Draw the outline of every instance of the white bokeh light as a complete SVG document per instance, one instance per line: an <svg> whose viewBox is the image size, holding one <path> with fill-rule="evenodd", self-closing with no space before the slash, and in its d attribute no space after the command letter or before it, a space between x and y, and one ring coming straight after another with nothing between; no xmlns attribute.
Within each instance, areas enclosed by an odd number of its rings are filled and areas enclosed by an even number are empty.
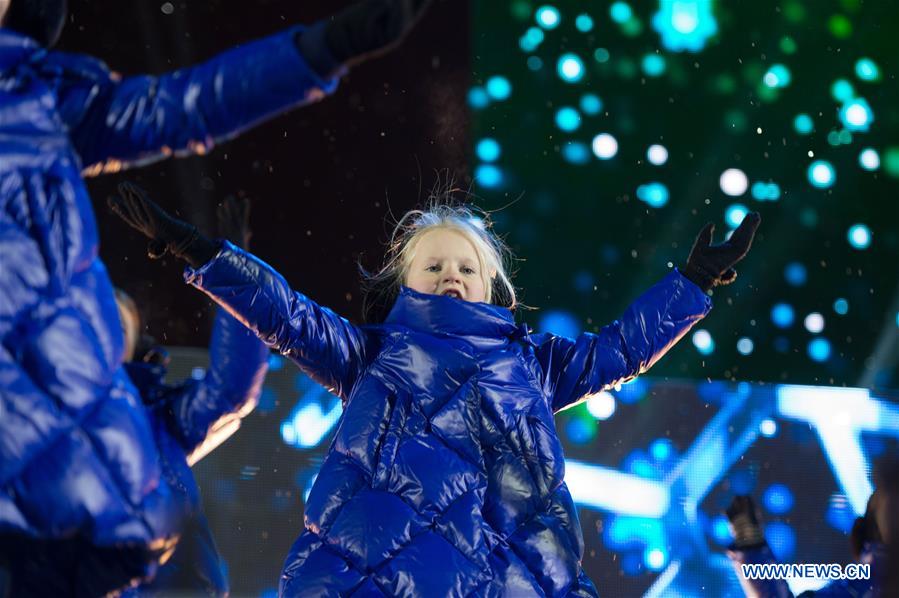
<svg viewBox="0 0 899 598"><path fill-rule="evenodd" d="M607 420L613 415L616 409L616 401L613 395L607 391L602 391L591 396L587 399L586 406L589 413L595 418L599 420Z"/></svg>
<svg viewBox="0 0 899 598"><path fill-rule="evenodd" d="M613 136L607 133L601 133L594 137L592 144L592 149L595 155L601 159L609 159L615 156L618 150L618 142Z"/></svg>
<svg viewBox="0 0 899 598"><path fill-rule="evenodd" d="M804 324L805 328L810 332L815 334L819 333L824 330L825 322L823 315L817 312L812 312L805 317Z"/></svg>
<svg viewBox="0 0 899 598"><path fill-rule="evenodd" d="M746 192L749 183L747 175L741 169L732 168L724 171L720 176L719 183L722 190L727 195L736 197L742 195Z"/></svg>
<svg viewBox="0 0 899 598"><path fill-rule="evenodd" d="M655 165L662 165L666 163L668 159L668 152L666 148L659 144L652 144L647 151L647 158L649 162Z"/></svg>

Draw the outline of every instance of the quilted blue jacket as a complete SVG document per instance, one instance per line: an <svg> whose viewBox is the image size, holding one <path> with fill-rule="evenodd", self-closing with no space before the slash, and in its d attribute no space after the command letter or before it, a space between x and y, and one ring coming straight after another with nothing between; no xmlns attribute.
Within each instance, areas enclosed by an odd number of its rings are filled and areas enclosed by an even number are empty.
<svg viewBox="0 0 899 598"><path fill-rule="evenodd" d="M337 394L346 405L331 445L305 506L305 529L289 552L279 587L283 596L391 595L412 596L511 595L591 596L597 593L581 567L583 540L575 507L564 480L564 458L552 415L594 393L644 372L710 310L710 299L676 270L642 296L619 319L596 334L584 333L575 340L546 334L530 335L505 308L403 289L383 325L359 327L294 291L267 265L227 243L215 258L197 270L188 268L185 278L245 322L265 342L296 362L305 372Z"/></svg>
<svg viewBox="0 0 899 598"><path fill-rule="evenodd" d="M35 556L54 553L46 542L70 542L77 550L62 549L50 570L17 571L21 582L32 580L49 595L54 572L77 580L86 593L102 594L132 578L150 573L176 531L177 500L164 476L150 420L131 381L121 366L123 339L112 288L103 263L98 258L98 236L92 207L81 174L113 170L176 153L198 152L292 106L322 97L337 81L323 81L310 70L293 45L295 29L242 46L198 66L162 76L119 77L94 58L47 51L28 38L0 28L0 353L0 561L5 553L24 554L26 542L36 544Z"/></svg>
<svg viewBox="0 0 899 598"><path fill-rule="evenodd" d="M199 491L190 467L233 434L240 427L240 420L255 408L267 368L268 349L241 324L219 309L214 326L209 351L209 365L202 377L171 385L165 383L166 370L163 366L131 361L124 366L146 405L159 449L163 474L175 492L184 521L179 542L171 558L161 567L152 581L125 592L124 596L190 595L219 596L228 594L228 582L224 562L218 552L202 508Z"/></svg>

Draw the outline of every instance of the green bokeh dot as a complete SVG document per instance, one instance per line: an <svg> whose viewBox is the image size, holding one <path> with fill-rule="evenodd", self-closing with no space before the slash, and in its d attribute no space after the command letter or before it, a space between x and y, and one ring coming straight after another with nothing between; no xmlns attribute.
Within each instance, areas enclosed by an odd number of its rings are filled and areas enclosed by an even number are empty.
<svg viewBox="0 0 899 598"><path fill-rule="evenodd" d="M798 50L797 45L795 41L792 37L788 36L783 36L780 41L780 48L782 52L789 55L793 54Z"/></svg>
<svg viewBox="0 0 899 598"><path fill-rule="evenodd" d="M851 36L853 28L852 29L852 24L847 17L838 14L831 17L828 22L828 26L833 36L839 39L845 39Z"/></svg>
<svg viewBox="0 0 899 598"><path fill-rule="evenodd" d="M883 154L881 163L884 171L891 176L899 179L899 147L895 146L887 148Z"/></svg>

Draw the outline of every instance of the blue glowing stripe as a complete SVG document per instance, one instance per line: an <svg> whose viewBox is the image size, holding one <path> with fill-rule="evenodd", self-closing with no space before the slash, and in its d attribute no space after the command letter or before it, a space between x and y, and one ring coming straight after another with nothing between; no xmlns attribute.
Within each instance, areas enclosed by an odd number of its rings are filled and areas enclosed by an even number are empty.
<svg viewBox="0 0 899 598"><path fill-rule="evenodd" d="M660 518L668 511L670 500L669 491L663 484L634 475L620 472L616 470L567 459L565 480L575 502L583 506L624 515Z"/></svg>
<svg viewBox="0 0 899 598"><path fill-rule="evenodd" d="M342 410L342 405L339 399L327 392L324 388L314 384L309 384L310 388L303 394L287 419L283 421L280 428L282 439L287 445L303 448L312 448L318 446L331 431L341 416Z"/></svg>
<svg viewBox="0 0 899 598"><path fill-rule="evenodd" d="M855 388L817 387L793 385L778 386L778 410L783 417L807 422L815 428L834 475L856 514L860 515L864 513L867 501L873 490L867 474L869 465L861 445L861 432L877 432L899 437L899 408L873 399L868 390Z"/></svg>

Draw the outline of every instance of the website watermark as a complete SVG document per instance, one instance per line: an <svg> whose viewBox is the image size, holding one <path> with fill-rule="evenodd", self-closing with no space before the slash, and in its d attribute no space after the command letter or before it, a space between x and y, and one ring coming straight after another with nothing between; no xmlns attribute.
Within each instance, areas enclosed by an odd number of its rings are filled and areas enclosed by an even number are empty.
<svg viewBox="0 0 899 598"><path fill-rule="evenodd" d="M771 580L778 579L803 578L813 578L833 580L865 580L870 579L870 564L853 563L842 565L834 563L824 564L819 563L813 564L741 564L742 575L747 579Z"/></svg>

